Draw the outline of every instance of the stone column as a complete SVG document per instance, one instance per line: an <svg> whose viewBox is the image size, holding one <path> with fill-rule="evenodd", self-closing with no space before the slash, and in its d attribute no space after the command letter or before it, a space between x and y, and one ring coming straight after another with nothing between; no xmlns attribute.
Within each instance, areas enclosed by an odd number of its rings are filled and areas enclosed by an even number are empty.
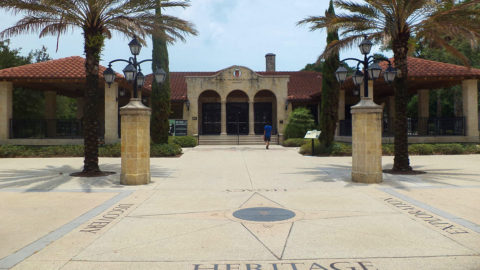
<svg viewBox="0 0 480 270"><path fill-rule="evenodd" d="M227 134L226 123L227 119L226 118L226 100L221 100L221 135L225 135Z"/></svg>
<svg viewBox="0 0 480 270"><path fill-rule="evenodd" d="M44 92L45 98L45 118L47 122L47 137L51 138L56 136L56 92L54 91L46 91Z"/></svg>
<svg viewBox="0 0 480 270"><path fill-rule="evenodd" d="M373 80L369 80L368 83L368 97L372 99L373 102L375 102L374 99L374 82Z"/></svg>
<svg viewBox="0 0 480 270"><path fill-rule="evenodd" d="M249 103L249 135L255 135L254 129L255 125L254 118L254 103L255 102L251 101ZM273 127L273 122L272 125Z"/></svg>
<svg viewBox="0 0 480 270"><path fill-rule="evenodd" d="M200 118L199 113L199 106L198 97L196 96L189 96L189 100L193 101L194 102L190 102L190 109L186 111L186 104L184 107L184 119L188 120L187 125L188 135L193 136L197 136L199 133L199 129L198 131Z"/></svg>
<svg viewBox="0 0 480 270"><path fill-rule="evenodd" d="M466 128L465 132L467 137L472 137L474 141L478 142L479 140L478 112L478 91L477 80L464 80L462 83L463 112L465 118Z"/></svg>
<svg viewBox="0 0 480 270"><path fill-rule="evenodd" d="M352 125L352 181L363 183L378 183L382 182L382 120L382 107L374 103L371 98L362 98L360 102L351 108L352 116L353 120Z"/></svg>
<svg viewBox="0 0 480 270"><path fill-rule="evenodd" d="M148 184L151 178L150 171L150 123L151 109L142 104L141 99L137 98L138 99L131 99L129 103L120 109L121 119L121 173L120 179L122 185L137 185Z"/></svg>
<svg viewBox="0 0 480 270"><path fill-rule="evenodd" d="M341 120L345 120L345 90L339 90L339 94L338 111L338 119L336 131L336 135L339 136L340 134L340 124L339 124Z"/></svg>
<svg viewBox="0 0 480 270"><path fill-rule="evenodd" d="M0 141L8 140L10 136L10 120L12 119L13 113L12 101L13 97L13 83L9 82L0 82Z"/></svg>
<svg viewBox="0 0 480 270"><path fill-rule="evenodd" d="M117 98L118 90L118 83L114 83L109 86L105 83L104 102L105 102L104 107L105 113L104 134L105 144L111 144L118 142L118 102Z"/></svg>
<svg viewBox="0 0 480 270"><path fill-rule="evenodd" d="M191 120L189 116L189 107L187 107L187 102L184 102L183 105L182 120L187 120L187 121Z"/></svg>
<svg viewBox="0 0 480 270"><path fill-rule="evenodd" d="M422 136L428 135L428 129L429 107L429 90L427 89L417 90L418 96L418 129L419 135L424 135Z"/></svg>

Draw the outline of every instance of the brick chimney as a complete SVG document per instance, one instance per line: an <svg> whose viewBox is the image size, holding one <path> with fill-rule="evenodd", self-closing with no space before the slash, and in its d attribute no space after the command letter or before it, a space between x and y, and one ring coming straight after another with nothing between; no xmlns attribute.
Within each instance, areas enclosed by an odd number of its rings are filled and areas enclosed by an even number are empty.
<svg viewBox="0 0 480 270"><path fill-rule="evenodd" d="M275 72L276 70L276 64L275 59L276 61L276 55L272 53L267 53L265 57L266 57L266 71L269 72Z"/></svg>

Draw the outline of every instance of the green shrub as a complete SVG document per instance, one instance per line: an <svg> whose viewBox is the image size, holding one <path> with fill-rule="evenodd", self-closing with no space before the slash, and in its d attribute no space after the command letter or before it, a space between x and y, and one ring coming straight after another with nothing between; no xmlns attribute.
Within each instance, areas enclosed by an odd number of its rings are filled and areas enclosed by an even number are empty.
<svg viewBox="0 0 480 270"><path fill-rule="evenodd" d="M383 144L382 147L382 154L385 155L393 155L394 153L394 145L392 144Z"/></svg>
<svg viewBox="0 0 480 270"><path fill-rule="evenodd" d="M460 144L434 144L434 153L437 154L447 154L445 155L452 154L462 154L464 153L464 149L462 145Z"/></svg>
<svg viewBox="0 0 480 270"><path fill-rule="evenodd" d="M291 139L284 140L283 144L281 144L285 147L300 147L304 144L308 142L308 139L298 138L289 138Z"/></svg>
<svg viewBox="0 0 480 270"><path fill-rule="evenodd" d="M104 157L121 157L121 144L119 143L116 144L106 145L99 147L99 156Z"/></svg>
<svg viewBox="0 0 480 270"><path fill-rule="evenodd" d="M352 148L350 144L342 143L338 142L334 142L331 147L325 148L321 146L318 140L315 140L314 151L314 155L323 155L344 156L348 156L352 154ZM312 145L311 140L309 140L304 144L302 145L299 151L300 154L305 155L312 155L311 150L312 152Z"/></svg>
<svg viewBox="0 0 480 270"><path fill-rule="evenodd" d="M311 139L308 139L307 142L300 147L299 153L303 155L312 155L312 143ZM314 155L318 155L321 151L320 148L320 144L318 140L315 140L314 147Z"/></svg>
<svg viewBox="0 0 480 270"><path fill-rule="evenodd" d="M193 147L197 146L197 138L192 136L174 136L172 140L172 143L176 144L182 147Z"/></svg>
<svg viewBox="0 0 480 270"><path fill-rule="evenodd" d="M432 155L434 152L434 146L430 144L413 144L408 146L408 150L409 154L418 155Z"/></svg>
<svg viewBox="0 0 480 270"><path fill-rule="evenodd" d="M331 155L340 156L347 156L352 155L352 148L351 144L342 143L338 142L334 142L332 146L331 147Z"/></svg>
<svg viewBox="0 0 480 270"><path fill-rule="evenodd" d="M151 144L151 151L150 156L153 157L168 157L177 156L181 154L182 150L180 146L176 144Z"/></svg>
<svg viewBox="0 0 480 270"><path fill-rule="evenodd" d="M291 113L289 117L287 126L286 126L284 131L285 139L294 138L303 138L308 130L314 129L314 120L310 112L307 108L301 107L296 109Z"/></svg>
<svg viewBox="0 0 480 270"><path fill-rule="evenodd" d="M480 154L480 145L474 144L469 144L465 145L465 152L463 153L468 154Z"/></svg>

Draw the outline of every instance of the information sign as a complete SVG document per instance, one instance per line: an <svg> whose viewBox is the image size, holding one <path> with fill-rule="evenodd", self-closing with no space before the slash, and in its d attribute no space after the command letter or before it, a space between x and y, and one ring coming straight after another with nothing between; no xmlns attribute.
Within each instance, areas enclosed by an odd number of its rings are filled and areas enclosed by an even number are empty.
<svg viewBox="0 0 480 270"><path fill-rule="evenodd" d="M304 138L307 139L318 139L321 133L321 131L313 130L311 131L307 131L307 132Z"/></svg>
<svg viewBox="0 0 480 270"><path fill-rule="evenodd" d="M175 136L187 136L187 131L188 121L186 120L175 120Z"/></svg>

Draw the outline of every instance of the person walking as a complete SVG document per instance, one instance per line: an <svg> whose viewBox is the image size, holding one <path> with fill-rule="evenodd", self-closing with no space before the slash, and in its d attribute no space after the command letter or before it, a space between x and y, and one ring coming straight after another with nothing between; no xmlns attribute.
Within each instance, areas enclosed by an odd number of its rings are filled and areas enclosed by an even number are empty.
<svg viewBox="0 0 480 270"><path fill-rule="evenodd" d="M269 149L269 145L271 138L272 127L268 122L264 127L264 141L266 145L266 149Z"/></svg>

